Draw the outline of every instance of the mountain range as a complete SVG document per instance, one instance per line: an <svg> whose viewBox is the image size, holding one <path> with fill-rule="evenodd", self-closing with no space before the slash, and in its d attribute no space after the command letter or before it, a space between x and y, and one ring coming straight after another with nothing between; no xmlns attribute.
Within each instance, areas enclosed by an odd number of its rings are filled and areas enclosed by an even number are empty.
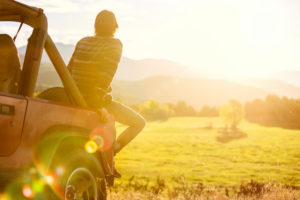
<svg viewBox="0 0 300 200"><path fill-rule="evenodd" d="M195 72L191 71L187 66L172 61L160 59L150 59L134 60L126 57L122 57L115 78L121 80L141 80L152 76L161 75L176 76L180 75L182 77L190 77L195 75ZM68 64L69 61L76 46L70 44L66 45L61 43L56 43L56 46L66 64ZM45 51L44 50L41 62L46 64L51 62ZM25 46L18 48L19 54L22 62L23 55L25 55L26 50ZM47 66L50 71L54 67Z"/></svg>
<svg viewBox="0 0 300 200"><path fill-rule="evenodd" d="M195 74L195 72L189 71L187 66L172 61L155 59L151 59L135 60L124 57L122 57L115 79L112 84L113 92L113 96L121 99L128 104L135 104L142 103L152 98L164 102L176 102L182 100L199 109L204 105L219 106L226 103L231 99L236 99L242 103L257 98L264 98L269 94L273 94L295 98L300 98L300 71L285 71L284 73L272 74L269 77L257 79L247 79L237 82L230 80L215 79L207 77L204 73ZM45 87L61 85L61 82L45 52L44 51L38 79L38 84ZM59 43L56 45L64 60L67 64L74 50L74 45L67 45ZM26 49L25 47L20 47L19 52L21 62Z"/></svg>
<svg viewBox="0 0 300 200"><path fill-rule="evenodd" d="M275 79L281 80L294 85L300 87L300 71L298 70L290 70L286 71L283 71L272 74L271 77Z"/></svg>

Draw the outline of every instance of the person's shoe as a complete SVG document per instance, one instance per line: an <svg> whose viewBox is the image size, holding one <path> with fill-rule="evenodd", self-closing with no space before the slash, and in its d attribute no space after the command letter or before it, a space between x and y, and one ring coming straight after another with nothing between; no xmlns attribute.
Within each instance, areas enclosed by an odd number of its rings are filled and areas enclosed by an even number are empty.
<svg viewBox="0 0 300 200"><path fill-rule="evenodd" d="M113 175L115 178L120 178L123 176L116 170L118 169L114 168Z"/></svg>

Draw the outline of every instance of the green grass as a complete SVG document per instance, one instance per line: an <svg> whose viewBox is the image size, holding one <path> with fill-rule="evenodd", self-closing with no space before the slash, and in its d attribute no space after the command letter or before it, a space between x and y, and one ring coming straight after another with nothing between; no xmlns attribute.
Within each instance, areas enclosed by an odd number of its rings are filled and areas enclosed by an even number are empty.
<svg viewBox="0 0 300 200"><path fill-rule="evenodd" d="M197 182L201 181L205 184L216 184L235 185L245 181L253 180L265 182L273 182L296 186L300 186L300 131L283 129L279 128L265 127L243 121L238 128L245 134L240 138L233 139L226 142L220 142L217 138L223 135L219 133L222 122L217 118L196 118L186 117L184 118L172 118L166 121L160 122L148 122L146 127L141 134L116 157L116 164L118 169L123 175L121 182L127 179L131 176L153 180L158 176L171 180L172 177L183 176L190 182ZM118 125L118 133L125 127ZM213 128L204 128L209 126Z"/></svg>

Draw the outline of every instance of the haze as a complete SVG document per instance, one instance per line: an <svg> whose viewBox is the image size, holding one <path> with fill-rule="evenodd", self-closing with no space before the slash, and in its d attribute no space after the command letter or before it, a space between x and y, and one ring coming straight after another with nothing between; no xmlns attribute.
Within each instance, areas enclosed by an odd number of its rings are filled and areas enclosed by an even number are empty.
<svg viewBox="0 0 300 200"><path fill-rule="evenodd" d="M176 0L121 0L112 1L108 0L19 0L33 6L42 7L48 16L49 26L49 32L55 42L62 42L68 44L74 44L82 37L93 34L93 24L96 14L103 9L109 9L116 13L120 28L116 36L121 39L124 45L123 55L132 59L155 58L171 60L185 64L198 73L208 73L222 77L261 76L265 74L285 70L300 70L300 1L296 0L188 0L184 1ZM9 31L12 35L16 32L18 25L6 23L0 27L0 32ZM25 44L29 31L26 26L21 32L17 42L18 47Z"/></svg>

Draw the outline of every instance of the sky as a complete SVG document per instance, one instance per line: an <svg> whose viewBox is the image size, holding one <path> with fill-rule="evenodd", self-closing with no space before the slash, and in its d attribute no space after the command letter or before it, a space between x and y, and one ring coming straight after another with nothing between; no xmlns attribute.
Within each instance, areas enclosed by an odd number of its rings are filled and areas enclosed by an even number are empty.
<svg viewBox="0 0 300 200"><path fill-rule="evenodd" d="M237 76L256 76L286 70L300 70L300 0L169 0L46 0L21 0L19 1L37 7L43 8L48 18L49 32L55 42L62 42L68 44L74 44L84 36L93 35L93 25L96 14L103 9L109 9L115 13L119 24L119 29L116 35L123 42L123 55L133 59L141 59L148 58L172 60L184 64L189 68L199 73L206 72L224 77ZM25 27L21 32L17 42L18 46L24 45L31 30ZM6 31L12 34L17 31L17 24L5 24L0 25L0 32Z"/></svg>

